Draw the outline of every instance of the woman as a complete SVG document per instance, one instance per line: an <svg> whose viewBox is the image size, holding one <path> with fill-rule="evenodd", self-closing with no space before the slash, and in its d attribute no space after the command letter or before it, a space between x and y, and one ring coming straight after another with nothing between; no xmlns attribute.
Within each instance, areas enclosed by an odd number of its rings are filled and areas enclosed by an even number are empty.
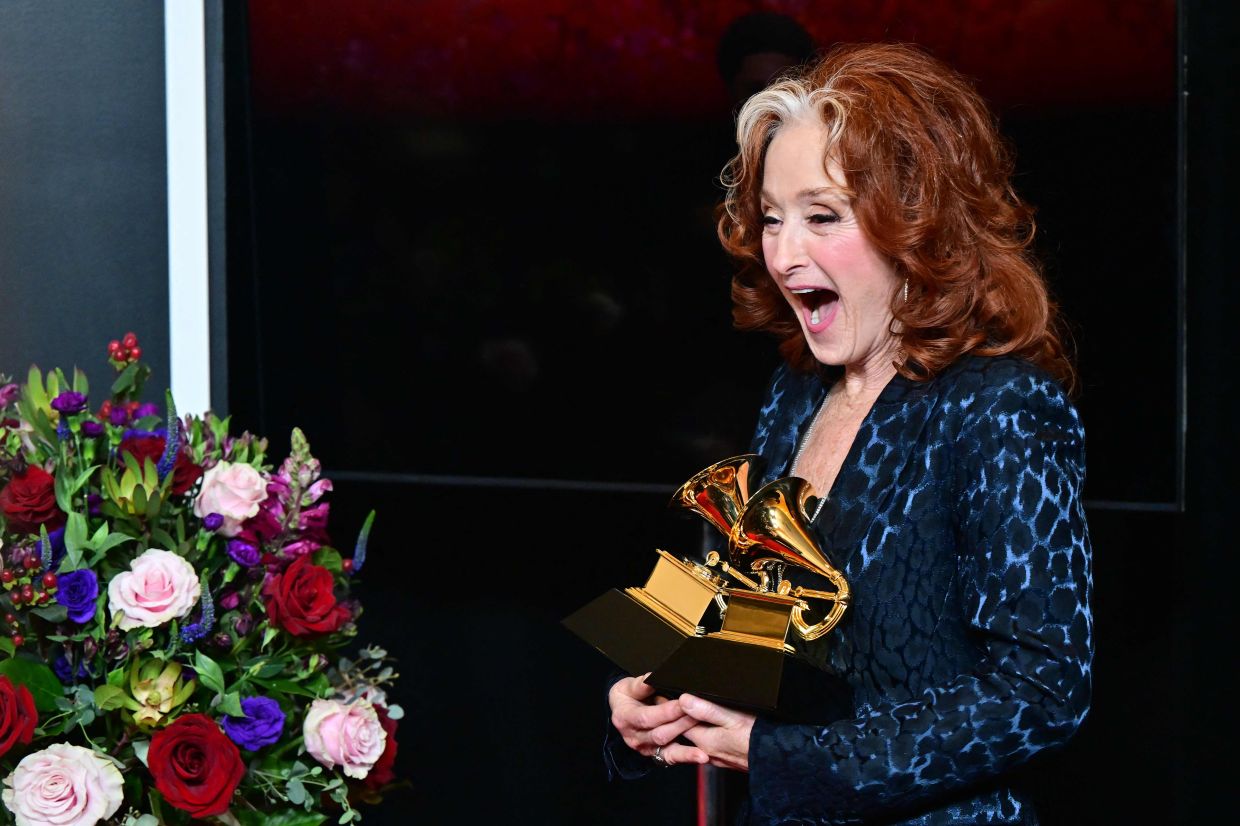
<svg viewBox="0 0 1240 826"><path fill-rule="evenodd" d="M766 479L797 474L828 496L813 522L823 546L851 583L854 601L837 630L802 651L845 677L855 692L854 716L826 725L782 724L693 697L659 698L638 677L619 680L609 692L614 730L607 748L613 771L628 777L656 764L705 763L749 772L749 823L1036 823L1029 801L1006 783L1014 768L1072 736L1089 709L1091 645L1090 549L1081 496L1084 473L1083 430L1065 391L1074 378L1056 330L1057 314L1028 250L1033 232L1031 213L1010 188L1011 167L985 106L970 84L938 61L903 45L840 47L811 68L752 97L738 115L739 153L730 165L720 231L724 246L743 263L733 287L738 327L776 333L786 364L774 374L752 446L767 461Z"/></svg>

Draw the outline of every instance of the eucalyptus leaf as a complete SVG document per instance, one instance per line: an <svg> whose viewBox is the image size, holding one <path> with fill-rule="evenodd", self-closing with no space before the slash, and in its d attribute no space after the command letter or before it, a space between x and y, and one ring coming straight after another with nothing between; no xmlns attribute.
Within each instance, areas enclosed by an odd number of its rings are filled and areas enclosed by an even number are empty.
<svg viewBox="0 0 1240 826"><path fill-rule="evenodd" d="M327 815L311 812L284 810L273 812L261 812L245 810L239 810L235 812L242 826L320 826L328 820Z"/></svg>
<svg viewBox="0 0 1240 826"><path fill-rule="evenodd" d="M131 744L137 758L145 767L147 764L147 755L151 741L143 740L137 740Z"/></svg>
<svg viewBox="0 0 1240 826"><path fill-rule="evenodd" d="M286 788L286 793L290 803L297 805L304 803L307 798L307 794L305 788L300 779L294 778L288 781Z"/></svg>

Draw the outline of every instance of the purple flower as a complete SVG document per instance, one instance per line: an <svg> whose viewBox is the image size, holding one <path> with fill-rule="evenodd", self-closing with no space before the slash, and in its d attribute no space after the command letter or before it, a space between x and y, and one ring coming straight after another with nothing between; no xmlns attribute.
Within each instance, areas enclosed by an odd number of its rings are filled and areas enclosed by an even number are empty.
<svg viewBox="0 0 1240 826"><path fill-rule="evenodd" d="M112 408L109 414L109 420L112 425L119 426L126 425L129 421L129 414L123 405L117 405Z"/></svg>
<svg viewBox="0 0 1240 826"><path fill-rule="evenodd" d="M257 565L262 558L258 548L255 544L242 539L233 539L228 542L227 553L232 560L243 567L252 567Z"/></svg>
<svg viewBox="0 0 1240 826"><path fill-rule="evenodd" d="M20 396L21 387L15 383L11 383L0 387L0 408L4 408L8 406Z"/></svg>
<svg viewBox="0 0 1240 826"><path fill-rule="evenodd" d="M222 723L225 733L240 747L248 751L254 751L278 741L283 731L285 715L276 701L266 697L257 696L242 698L241 703L242 710L246 713L244 717L224 716Z"/></svg>
<svg viewBox="0 0 1240 826"><path fill-rule="evenodd" d="M101 508L103 501L103 497L98 494L90 493L87 497L88 514L91 516L99 516L102 512Z"/></svg>
<svg viewBox="0 0 1240 826"><path fill-rule="evenodd" d="M81 431L82 435L92 439L100 436L104 433L104 426L99 422L92 419L81 422Z"/></svg>
<svg viewBox="0 0 1240 826"><path fill-rule="evenodd" d="M85 409L87 402L87 398L84 394L73 391L64 391L57 396L51 402L51 407L64 415L71 415L79 413Z"/></svg>
<svg viewBox="0 0 1240 826"><path fill-rule="evenodd" d="M203 527L210 532L216 532L224 523L224 517L218 513L213 512L206 515L203 520Z"/></svg>
<svg viewBox="0 0 1240 826"><path fill-rule="evenodd" d="M56 676L62 684L71 685L78 681L87 680L93 675L85 662L79 661L75 675L73 667L65 655L61 654L52 661L52 669Z"/></svg>
<svg viewBox="0 0 1240 826"><path fill-rule="evenodd" d="M236 609L240 603L240 594L236 591L228 591L218 601L220 607L227 611Z"/></svg>
<svg viewBox="0 0 1240 826"><path fill-rule="evenodd" d="M133 415L134 419L139 419L147 417L160 417L160 410L158 405L153 403L143 403L136 408Z"/></svg>
<svg viewBox="0 0 1240 826"><path fill-rule="evenodd" d="M96 575L91 569L82 569L59 576L56 600L67 608L69 619L78 624L85 624L95 617L96 609L96 602L99 592L99 583Z"/></svg>

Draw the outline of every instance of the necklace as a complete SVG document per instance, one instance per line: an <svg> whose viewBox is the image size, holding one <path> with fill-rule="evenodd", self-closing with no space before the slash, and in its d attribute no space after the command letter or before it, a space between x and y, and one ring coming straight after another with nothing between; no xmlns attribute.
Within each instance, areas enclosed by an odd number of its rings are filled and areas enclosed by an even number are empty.
<svg viewBox="0 0 1240 826"><path fill-rule="evenodd" d="M816 428L834 389L834 384L824 396L817 409L803 438L792 463L791 473L795 476L805 450L807 446L811 441ZM828 499L825 493L821 496L817 496L817 502L814 512L810 516L810 522L816 521L819 514Z"/></svg>

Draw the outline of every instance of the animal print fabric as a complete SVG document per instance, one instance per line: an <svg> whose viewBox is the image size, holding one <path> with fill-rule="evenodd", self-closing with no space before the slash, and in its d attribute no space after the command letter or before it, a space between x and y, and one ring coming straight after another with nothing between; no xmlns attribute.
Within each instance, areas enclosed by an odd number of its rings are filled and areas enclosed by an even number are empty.
<svg viewBox="0 0 1240 826"><path fill-rule="evenodd" d="M804 648L803 655L843 675L856 692L855 717L825 725L794 725L758 718L751 735L748 822L761 824L901 823L910 824L1037 823L1029 801L1003 783L1009 772L1043 750L1062 745L1080 725L1089 708L1092 649L1090 546L1081 496L1085 473L1083 428L1061 386L1029 364L1012 358L965 358L928 383L893 378L865 419L814 526L824 549L851 583L854 602L835 631ZM775 373L752 446L767 461L763 481L787 475L798 443L828 388L820 377L794 373L785 366Z"/></svg>

